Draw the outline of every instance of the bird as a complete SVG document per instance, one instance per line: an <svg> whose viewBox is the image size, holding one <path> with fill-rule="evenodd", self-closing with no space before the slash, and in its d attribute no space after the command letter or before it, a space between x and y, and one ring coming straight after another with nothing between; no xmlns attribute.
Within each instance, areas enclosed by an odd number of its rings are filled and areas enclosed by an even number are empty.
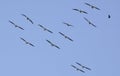
<svg viewBox="0 0 120 76"><path fill-rule="evenodd" d="M80 72L84 73L86 72L82 70L73 65L70 66L74 68L78 71L82 71Z"/></svg>
<svg viewBox="0 0 120 76"><path fill-rule="evenodd" d="M99 10L101 9L88 3L85 3L85 5L87 5L91 7L93 10L93 8Z"/></svg>
<svg viewBox="0 0 120 76"><path fill-rule="evenodd" d="M84 66L81 64L77 62L75 62L75 63L83 68L88 69L86 70L91 70L91 69L85 66Z"/></svg>
<svg viewBox="0 0 120 76"><path fill-rule="evenodd" d="M81 13L89 14L85 11L77 9L72 9Z"/></svg>
<svg viewBox="0 0 120 76"><path fill-rule="evenodd" d="M16 27L22 30L23 30L25 29L17 25L13 22L9 20L9 22L15 26Z"/></svg>
<svg viewBox="0 0 120 76"><path fill-rule="evenodd" d="M50 33L54 33L52 31L39 24L37 25L42 28L44 31L48 31Z"/></svg>
<svg viewBox="0 0 120 76"><path fill-rule="evenodd" d="M110 14L109 13L108 18L111 18Z"/></svg>
<svg viewBox="0 0 120 76"><path fill-rule="evenodd" d="M68 26L74 26L65 22L62 23Z"/></svg>
<svg viewBox="0 0 120 76"><path fill-rule="evenodd" d="M58 49L60 49L60 47L54 44L49 40L46 40L50 45L56 47Z"/></svg>
<svg viewBox="0 0 120 76"><path fill-rule="evenodd" d="M74 41L72 39L61 32L58 32L59 34L71 41Z"/></svg>
<svg viewBox="0 0 120 76"><path fill-rule="evenodd" d="M23 16L29 21L33 24L34 24L32 20L24 14L20 14Z"/></svg>
<svg viewBox="0 0 120 76"><path fill-rule="evenodd" d="M25 40L25 39L21 37L19 38L27 44L33 47L35 47L33 44Z"/></svg>
<svg viewBox="0 0 120 76"><path fill-rule="evenodd" d="M84 17L85 20L91 25L95 27L97 26L95 25L86 18Z"/></svg>

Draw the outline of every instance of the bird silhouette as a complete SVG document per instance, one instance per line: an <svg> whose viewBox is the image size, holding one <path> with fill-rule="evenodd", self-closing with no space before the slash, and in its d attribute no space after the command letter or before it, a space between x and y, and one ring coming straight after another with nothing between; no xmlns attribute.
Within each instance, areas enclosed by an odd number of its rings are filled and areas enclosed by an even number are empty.
<svg viewBox="0 0 120 76"><path fill-rule="evenodd" d="M101 9L88 3L85 3L85 5L89 6L93 9L95 9L99 10Z"/></svg>
<svg viewBox="0 0 120 76"><path fill-rule="evenodd" d="M13 22L9 20L9 22L15 26L16 27L22 30L23 30L25 29L17 25Z"/></svg>
<svg viewBox="0 0 120 76"><path fill-rule="evenodd" d="M81 10L77 9L72 9L81 13L88 14L86 11Z"/></svg>
<svg viewBox="0 0 120 76"><path fill-rule="evenodd" d="M32 20L24 14L20 14L23 16L30 22L33 24L34 24Z"/></svg>
<svg viewBox="0 0 120 76"><path fill-rule="evenodd" d="M68 23L64 22L62 23L68 26L74 26Z"/></svg>
<svg viewBox="0 0 120 76"><path fill-rule="evenodd" d="M61 32L58 32L59 34L71 41L73 41L73 39L72 39Z"/></svg>
<svg viewBox="0 0 120 76"><path fill-rule="evenodd" d="M86 18L84 17L85 20L91 25L95 27L97 26L95 25Z"/></svg>
<svg viewBox="0 0 120 76"><path fill-rule="evenodd" d="M27 44L33 47L35 47L33 44L25 40L25 39L21 37L19 38Z"/></svg>
<svg viewBox="0 0 120 76"><path fill-rule="evenodd" d="M46 28L42 25L38 24L39 28L40 27L45 31L49 32L50 33L54 33L52 31Z"/></svg>

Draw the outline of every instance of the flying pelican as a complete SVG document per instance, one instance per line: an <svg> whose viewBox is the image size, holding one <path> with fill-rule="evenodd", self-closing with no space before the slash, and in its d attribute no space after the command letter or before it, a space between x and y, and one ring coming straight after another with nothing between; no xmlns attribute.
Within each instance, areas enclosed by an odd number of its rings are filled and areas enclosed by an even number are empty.
<svg viewBox="0 0 120 76"><path fill-rule="evenodd" d="M57 32L60 34L64 37L71 41L74 41L72 39L61 32Z"/></svg>
<svg viewBox="0 0 120 76"><path fill-rule="evenodd" d="M32 20L24 14L20 14L23 16L29 21L33 24L34 24Z"/></svg>
<svg viewBox="0 0 120 76"><path fill-rule="evenodd" d="M93 8L99 10L101 9L88 3L84 3L89 6L93 9Z"/></svg>
<svg viewBox="0 0 120 76"><path fill-rule="evenodd" d="M13 22L9 20L9 22L15 26L16 27L22 30L25 30L23 28L17 25Z"/></svg>
<svg viewBox="0 0 120 76"><path fill-rule="evenodd" d="M85 11L77 9L72 9L81 13L89 14Z"/></svg>
<svg viewBox="0 0 120 76"><path fill-rule="evenodd" d="M95 25L86 18L84 17L85 20L90 24L95 27L97 26Z"/></svg>
<svg viewBox="0 0 120 76"><path fill-rule="evenodd" d="M51 41L47 40L46 40L50 45L56 47L58 49L60 49L60 47L52 43Z"/></svg>
<svg viewBox="0 0 120 76"><path fill-rule="evenodd" d="M54 33L52 31L39 24L37 25L42 28L44 31L48 31L50 33Z"/></svg>
<svg viewBox="0 0 120 76"><path fill-rule="evenodd" d="M91 70L91 69L85 66L84 66L81 64L77 62L74 62L83 68L90 70Z"/></svg>
<svg viewBox="0 0 120 76"><path fill-rule="evenodd" d="M25 42L25 43L31 45L29 46L35 47L33 44L25 40L24 38L20 37L21 40Z"/></svg>

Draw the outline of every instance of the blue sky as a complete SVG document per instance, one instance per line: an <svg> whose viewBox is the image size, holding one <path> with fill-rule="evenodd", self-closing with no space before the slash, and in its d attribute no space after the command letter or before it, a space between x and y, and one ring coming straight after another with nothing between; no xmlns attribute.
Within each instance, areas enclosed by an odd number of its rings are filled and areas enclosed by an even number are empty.
<svg viewBox="0 0 120 76"><path fill-rule="evenodd" d="M110 76L119 76L120 65L119 57L120 59L120 34L119 36L120 30L120 22L119 20L120 16L119 5L120 1L118 0L111 1L109 0L102 1L98 0L58 0L18 0L20 1L14 0L0 0L0 7L1 11L0 18L1 16L0 27L0 76L56 76ZM84 74L76 70L70 66L72 64L78 67L74 62L78 62L92 69L92 71L84 70L87 72ZM60 50L55 48L51 46L46 42L46 38L47 39L58 45L61 49ZM40 24L53 31L53 34L47 33L49 32L44 31L38 26L36 25ZM92 4L100 8L102 10L98 10L92 9L84 4L86 2ZM25 44L19 37L22 37L35 45L35 47L31 47L31 46ZM21 30L17 28L15 28L12 24L8 23L9 19L26 30ZM62 32L73 39L74 41L72 42L68 40L61 36L58 32ZM88 12L88 14L82 14L72 10L75 8L84 10ZM32 24L24 18L21 14L25 14L26 15L33 20L34 24ZM96 28L90 25L85 21L83 17L87 18L97 26ZM72 27L68 27L61 22L66 22L71 24L74 26ZM108 14L110 14L112 18L108 19L108 18Z"/></svg>

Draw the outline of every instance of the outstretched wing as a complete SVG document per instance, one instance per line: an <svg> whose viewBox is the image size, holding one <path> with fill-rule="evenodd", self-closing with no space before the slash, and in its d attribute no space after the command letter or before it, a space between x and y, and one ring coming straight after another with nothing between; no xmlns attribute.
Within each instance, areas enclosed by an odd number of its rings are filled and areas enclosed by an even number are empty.
<svg viewBox="0 0 120 76"><path fill-rule="evenodd" d="M76 69L80 71L84 73L86 72L78 68L79 69Z"/></svg>
<svg viewBox="0 0 120 76"><path fill-rule="evenodd" d="M50 46L54 46L54 45L51 41L47 40L46 41L50 44L52 45Z"/></svg>
<svg viewBox="0 0 120 76"><path fill-rule="evenodd" d="M85 5L92 6L92 5L88 3L84 3L87 4Z"/></svg>
<svg viewBox="0 0 120 76"><path fill-rule="evenodd" d="M60 47L56 45L53 46L57 48L60 49Z"/></svg>
<svg viewBox="0 0 120 76"><path fill-rule="evenodd" d="M79 11L79 9L78 9L74 9L72 10Z"/></svg>
<svg viewBox="0 0 120 76"><path fill-rule="evenodd" d="M47 29L47 31L50 33L54 33L52 31Z"/></svg>
<svg viewBox="0 0 120 76"><path fill-rule="evenodd" d="M23 30L25 29L19 26L18 27L19 29Z"/></svg>
<svg viewBox="0 0 120 76"><path fill-rule="evenodd" d="M27 44L29 43L23 38L21 36L20 39L26 43Z"/></svg>
<svg viewBox="0 0 120 76"><path fill-rule="evenodd" d="M28 42L30 43L27 43L33 47L35 47L32 43Z"/></svg>
<svg viewBox="0 0 120 76"><path fill-rule="evenodd" d="M74 26L65 22L62 23L68 26Z"/></svg>
<svg viewBox="0 0 120 76"><path fill-rule="evenodd" d="M59 32L59 34L62 34L60 35L65 36L63 33Z"/></svg>
<svg viewBox="0 0 120 76"><path fill-rule="evenodd" d="M77 62L75 62L77 65L81 66L83 65Z"/></svg>
<svg viewBox="0 0 120 76"><path fill-rule="evenodd" d="M89 14L85 11L81 10L78 11L81 13Z"/></svg>
<svg viewBox="0 0 120 76"><path fill-rule="evenodd" d="M68 40L73 41L70 37L67 37Z"/></svg>
<svg viewBox="0 0 120 76"><path fill-rule="evenodd" d="M9 20L9 22L15 26L16 27L18 27L15 23Z"/></svg>
<svg viewBox="0 0 120 76"><path fill-rule="evenodd" d="M85 67L83 68L86 68L87 70L91 70L91 68Z"/></svg>

